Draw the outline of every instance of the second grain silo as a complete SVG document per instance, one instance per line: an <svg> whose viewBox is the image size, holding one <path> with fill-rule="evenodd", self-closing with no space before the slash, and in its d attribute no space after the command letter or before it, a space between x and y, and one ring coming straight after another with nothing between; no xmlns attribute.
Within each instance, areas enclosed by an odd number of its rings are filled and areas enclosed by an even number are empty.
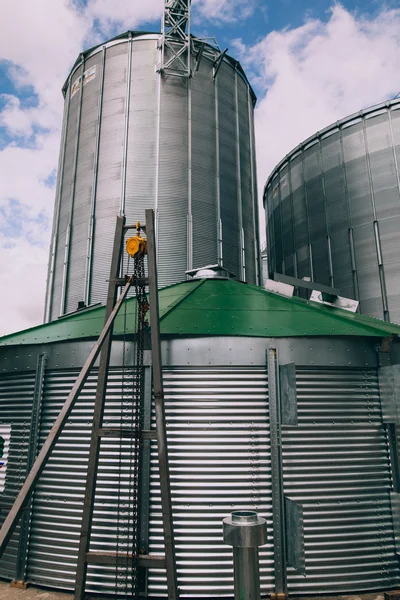
<svg viewBox="0 0 400 600"><path fill-rule="evenodd" d="M308 276L316 282L337 287L343 295L359 300L362 313L400 323L400 258L399 249L400 221L400 99L394 100L362 111L333 124L306 140L288 154L277 166L269 177L264 192L267 226L269 273L277 272L296 277Z"/></svg>
<svg viewBox="0 0 400 600"><path fill-rule="evenodd" d="M162 46L160 34L128 32L81 54L64 85L65 108L55 212L47 290L46 321L78 309L78 304L89 306L105 299L116 214L125 214L128 219L143 218L145 208L155 208L157 221L159 281L161 287L182 280L187 270L209 265L221 265L239 279L252 283L258 283L259 270L253 115L255 96L239 63L220 50L217 45L190 36L186 29L187 45L175 61L183 73L174 73L174 44ZM185 26L184 17L180 16L178 34Z"/></svg>

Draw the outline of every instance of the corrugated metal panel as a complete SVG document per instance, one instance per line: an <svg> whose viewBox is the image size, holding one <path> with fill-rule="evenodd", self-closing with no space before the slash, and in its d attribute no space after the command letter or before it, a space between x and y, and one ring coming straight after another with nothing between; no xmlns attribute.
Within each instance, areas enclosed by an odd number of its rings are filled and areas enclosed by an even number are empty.
<svg viewBox="0 0 400 600"><path fill-rule="evenodd" d="M159 76L156 71L158 56L157 46L155 40L145 40L132 44L131 82L127 148L126 193L125 204L125 215L128 223L144 222L145 210L149 208L154 208L156 191L157 169L156 165L158 124L158 82ZM124 251L123 256L123 273L132 271L133 262ZM127 231L126 237L132 236L135 232ZM130 294L134 295L134 289Z"/></svg>
<svg viewBox="0 0 400 600"><path fill-rule="evenodd" d="M104 86L98 172L98 180L96 200L95 231L93 250L93 266L91 286L91 302L96 303L105 299L106 281L109 275L116 218L120 211L121 195L121 185L125 115L126 81L128 60L127 55L128 44L124 43L107 48L105 62Z"/></svg>
<svg viewBox="0 0 400 600"><path fill-rule="evenodd" d="M192 146L192 212L193 234L193 268L218 263L217 237L218 225L216 182L216 130L214 82L212 75L212 64L207 61L202 61L198 70L192 80L191 106Z"/></svg>
<svg viewBox="0 0 400 600"><path fill-rule="evenodd" d="M101 55L97 54L85 63L85 72L96 67L95 78L84 85L82 92L82 108L79 138L75 194L71 230L71 236L66 298L66 313L77 309L79 301L83 301L85 296L85 279L88 235L89 230L91 207L91 196L93 180L94 158L96 143L96 135L98 124L98 110L100 83L102 78L101 67Z"/></svg>
<svg viewBox="0 0 400 600"><path fill-rule="evenodd" d="M161 78L161 109L159 151L159 178L157 211L158 215L158 253L159 285L162 287L185 279L185 272L188 268L187 263L187 247L188 239L187 235L188 209L188 82L185 78L173 77Z"/></svg>
<svg viewBox="0 0 400 600"><path fill-rule="evenodd" d="M356 591L390 588L399 584L400 578L398 562L395 552L389 493L391 488L391 477L386 429L382 422L377 375L376 370L338 369L314 370L298 369L296 379L298 406L298 427L283 428L283 471L285 496L302 504L304 514L305 578L290 568L288 574L289 592L293 593L345 593Z"/></svg>
<svg viewBox="0 0 400 600"><path fill-rule="evenodd" d="M5 478L5 485L4 492L0 493L0 526L1 526L18 493L25 478L29 446L30 429L35 379L35 373L19 373L15 375L7 375L0 377L0 425L11 425L11 430L9 456ZM1 559L0 566L0 576L9 579L15 578L19 536L20 530L18 525ZM4 476L0 470L0 482L4 480Z"/></svg>
<svg viewBox="0 0 400 600"><path fill-rule="evenodd" d="M239 229L239 222L237 192L238 180L237 182L236 127L235 80L231 67L223 63L218 73L219 117L220 178L220 198L222 229L223 266L240 278L241 233Z"/></svg>
<svg viewBox="0 0 400 600"><path fill-rule="evenodd" d="M239 137L240 168L242 211L242 219L244 238L245 264L245 276L248 283L256 284L256 264L255 251L254 228L254 216L255 206L253 200L251 160L251 150L250 146L251 142L248 103L248 93L247 86L239 76L237 80L238 90Z"/></svg>
<svg viewBox="0 0 400 600"><path fill-rule="evenodd" d="M311 263L307 244L311 244L314 278L317 282L329 284L332 268L334 285L340 289L343 295L359 299L361 312L400 323L400 282L397 240L400 233L400 135L399 101L395 100L387 106L381 106L344 120L311 138L291 153L270 176L264 193L269 243L269 273L292 261L287 243L282 256L281 233L292 229L299 277L311 276ZM293 216L283 209L283 199L277 203L273 192L275 175L290 163L290 181L293 193ZM299 167L302 154L304 154L304 190ZM351 246L350 235L354 236L354 247ZM332 265L327 240L329 235Z"/></svg>
<svg viewBox="0 0 400 600"><path fill-rule="evenodd" d="M127 176L126 216L129 222L144 221L145 209L154 207L156 180L157 127L158 95L158 84L159 76L156 72L155 67L158 57L158 51L154 40L147 40L132 44L132 59L128 149Z"/></svg>
<svg viewBox="0 0 400 600"><path fill-rule="evenodd" d="M58 234L56 244L56 252L52 304L51 319L57 318L60 314L60 309L65 256L65 250L67 231L70 215L72 187L73 183L74 163L79 105L79 93L75 93L73 97L69 99L68 123L66 134L66 139L63 170L63 179L61 192L60 206L58 218ZM66 93L70 95L71 91L69 87ZM76 77L80 76L77 72Z"/></svg>
<svg viewBox="0 0 400 600"><path fill-rule="evenodd" d="M183 596L212 597L233 595L232 549L223 543L222 519L235 509L256 509L271 522L271 496L267 386L266 370L261 368L182 369L165 370L164 379L170 468L176 544L178 583ZM156 453L152 454L150 551L156 553L163 552L163 543L160 506L159 483ZM273 574L273 545L270 537L269 542L260 552L262 595L272 592ZM149 594L155 596L167 593L164 572L151 570L149 581Z"/></svg>
<svg viewBox="0 0 400 600"><path fill-rule="evenodd" d="M89 378L56 445L37 485L34 500L29 560L27 578L32 583L71 590L74 586L87 466L96 381L95 371ZM91 546L92 551L111 551L116 549L116 526L124 527L124 514L117 520L118 485L118 471L122 469L121 502L127 502L127 485L131 470L130 466L128 440L123 441L123 454L120 462L119 455L119 441L104 440L101 447ZM42 444L62 406L78 374L78 370L47 371L45 378L40 439ZM126 378L124 384L121 370L111 368L108 388L104 423L112 427L120 426L121 410L121 392L129 386ZM115 568L91 565L88 571L87 590L91 592L113 592L116 584ZM125 407L122 414L128 415Z"/></svg>

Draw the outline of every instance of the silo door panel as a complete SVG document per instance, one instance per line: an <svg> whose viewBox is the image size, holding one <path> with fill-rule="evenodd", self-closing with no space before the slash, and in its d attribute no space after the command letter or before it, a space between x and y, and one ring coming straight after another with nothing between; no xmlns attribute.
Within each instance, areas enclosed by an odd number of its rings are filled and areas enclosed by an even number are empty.
<svg viewBox="0 0 400 600"><path fill-rule="evenodd" d="M390 501L391 481L390 462L386 426L382 421L377 374L373 369L308 369L296 368L297 405L298 426L282 426L282 452L283 488L285 499L301 507L303 520L305 569L303 573L288 564L287 571L289 594L338 593L389 588L399 584L399 568L395 548ZM294 511L289 511L286 503L286 527L293 527ZM287 558L294 554L289 549Z"/></svg>

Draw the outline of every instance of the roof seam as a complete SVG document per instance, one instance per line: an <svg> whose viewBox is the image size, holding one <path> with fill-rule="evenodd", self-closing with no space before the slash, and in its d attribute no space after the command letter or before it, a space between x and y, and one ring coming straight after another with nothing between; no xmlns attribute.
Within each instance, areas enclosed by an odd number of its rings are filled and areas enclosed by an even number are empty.
<svg viewBox="0 0 400 600"><path fill-rule="evenodd" d="M206 279L202 279L197 283L199 284L195 285L185 293L182 297L178 299L169 306L166 311L159 319L160 322L169 314L175 309L185 300L206 281Z"/></svg>

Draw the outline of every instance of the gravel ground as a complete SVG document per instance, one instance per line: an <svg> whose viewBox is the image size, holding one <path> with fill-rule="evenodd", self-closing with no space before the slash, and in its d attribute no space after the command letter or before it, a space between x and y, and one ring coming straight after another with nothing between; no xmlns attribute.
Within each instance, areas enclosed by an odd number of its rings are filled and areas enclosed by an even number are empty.
<svg viewBox="0 0 400 600"><path fill-rule="evenodd" d="M64 593L51 591L29 587L25 590L16 589L11 587L9 582L0 581L0 600L73 600L73 595L68 593Z"/></svg>
<svg viewBox="0 0 400 600"><path fill-rule="evenodd" d="M9 582L0 581L0 600L73 600L73 595L68 593L50 591L43 589L38 589L33 587L29 587L25 590L16 589L11 587ZM296 599L299 600L380 600L384 600L383 594L375 593L370 594L355 595L339 596L327 596Z"/></svg>

